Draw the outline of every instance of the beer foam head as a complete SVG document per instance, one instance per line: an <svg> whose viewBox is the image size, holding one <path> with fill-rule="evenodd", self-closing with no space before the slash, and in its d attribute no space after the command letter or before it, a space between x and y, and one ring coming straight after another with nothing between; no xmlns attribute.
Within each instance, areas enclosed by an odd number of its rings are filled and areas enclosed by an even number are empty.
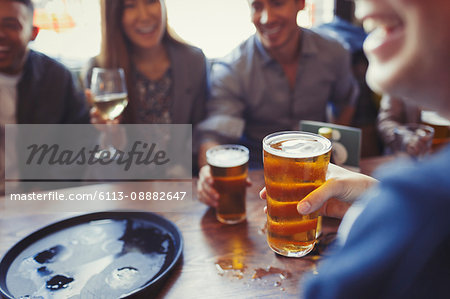
<svg viewBox="0 0 450 299"><path fill-rule="evenodd" d="M290 132L282 132L271 134L264 138L263 143L263 147L265 151L277 156L292 158L305 158L318 156L326 153L331 150L331 142L325 137L312 133L297 131L292 131Z"/></svg>
<svg viewBox="0 0 450 299"><path fill-rule="evenodd" d="M221 145L215 147L208 150L206 155L208 164L218 167L234 167L242 165L248 162L249 157L249 153L248 149L242 146L238 145Z"/></svg>

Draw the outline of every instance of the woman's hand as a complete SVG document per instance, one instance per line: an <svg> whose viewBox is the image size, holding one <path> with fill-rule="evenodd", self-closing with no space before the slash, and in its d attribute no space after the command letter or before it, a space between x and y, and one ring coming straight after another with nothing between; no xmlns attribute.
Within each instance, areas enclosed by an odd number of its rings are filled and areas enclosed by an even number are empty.
<svg viewBox="0 0 450 299"><path fill-rule="evenodd" d="M90 89L85 89L85 94L88 104L92 107L90 110L90 121L93 126L101 133L99 142L103 148L111 146L117 149L122 149L125 147L127 140L125 130L122 126L118 126L121 122L121 116L119 116L113 120L105 119L98 110L93 104L94 100Z"/></svg>
<svg viewBox="0 0 450 299"><path fill-rule="evenodd" d="M90 119L91 123L95 125L114 124L119 124L121 121L121 116L119 116L115 119L113 120L105 119L94 105L93 106L94 100L92 94L90 90L91 89L85 89L85 94L88 104L92 107L90 110ZM104 129L100 126L96 126L99 131L103 131Z"/></svg>

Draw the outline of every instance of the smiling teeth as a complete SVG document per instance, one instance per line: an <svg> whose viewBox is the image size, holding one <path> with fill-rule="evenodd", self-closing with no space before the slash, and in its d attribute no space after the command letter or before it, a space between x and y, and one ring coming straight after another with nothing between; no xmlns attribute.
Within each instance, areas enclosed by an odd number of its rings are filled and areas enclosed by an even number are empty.
<svg viewBox="0 0 450 299"><path fill-rule="evenodd" d="M268 30L263 31L265 32L265 34L269 35L277 33L280 31L280 27L278 27Z"/></svg>
<svg viewBox="0 0 450 299"><path fill-rule="evenodd" d="M146 34L146 33L150 33L154 31L156 28L156 26L152 26L148 27L142 27L137 29L138 32Z"/></svg>

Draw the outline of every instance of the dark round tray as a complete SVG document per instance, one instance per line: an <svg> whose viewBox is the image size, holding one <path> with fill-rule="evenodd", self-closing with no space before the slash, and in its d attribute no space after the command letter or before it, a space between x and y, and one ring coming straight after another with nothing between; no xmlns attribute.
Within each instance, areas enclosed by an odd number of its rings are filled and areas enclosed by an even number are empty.
<svg viewBox="0 0 450 299"><path fill-rule="evenodd" d="M148 212L112 211L87 214L67 219L47 226L31 234L20 241L7 252L0 263L0 293L5 298L67 298L71 296L82 298L150 298L159 291L161 285L182 255L183 241L180 231L172 222L156 214Z"/></svg>

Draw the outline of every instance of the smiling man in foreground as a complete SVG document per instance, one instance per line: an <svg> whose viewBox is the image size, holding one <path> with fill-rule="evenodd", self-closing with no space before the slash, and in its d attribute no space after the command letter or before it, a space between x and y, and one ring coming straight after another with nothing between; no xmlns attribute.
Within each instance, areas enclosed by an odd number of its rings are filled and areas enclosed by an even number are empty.
<svg viewBox="0 0 450 299"><path fill-rule="evenodd" d="M400 161L379 172L379 183L367 184L367 177L349 172L333 175L335 167L330 168L332 178L298 204L299 212L305 214L320 208L326 202L329 212L335 202L327 199L334 198L349 202L357 199L344 216L338 236L338 247L332 256L323 261L316 276L311 276L304 285L304 298L449 298L450 290L450 182L449 172L450 160L450 145L421 162ZM400 97L428 109L439 111L445 118L450 118L450 2L446 0L356 0L358 16L370 33L363 47L370 61L367 79L372 88L391 95ZM364 194L362 189L364 185L375 185Z"/></svg>

